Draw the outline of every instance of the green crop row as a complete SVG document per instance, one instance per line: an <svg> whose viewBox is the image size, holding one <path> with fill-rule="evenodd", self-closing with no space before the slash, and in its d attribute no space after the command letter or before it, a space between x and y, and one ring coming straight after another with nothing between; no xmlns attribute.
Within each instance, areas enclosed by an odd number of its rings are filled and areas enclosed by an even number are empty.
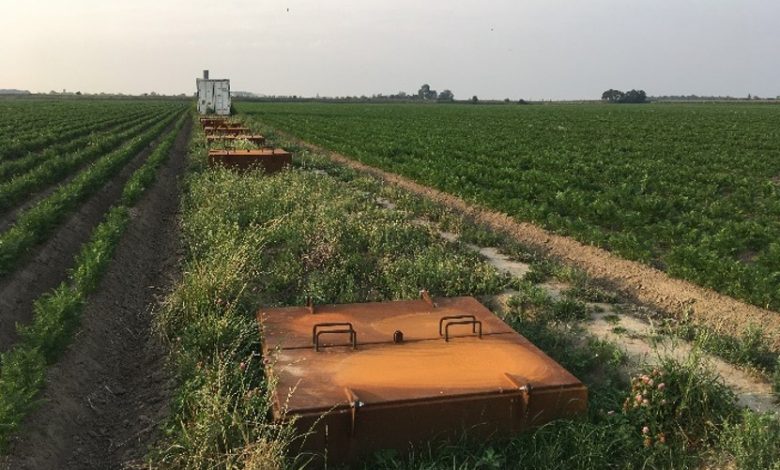
<svg viewBox="0 0 780 470"><path fill-rule="evenodd" d="M94 129L88 134L63 143L52 145L38 152L31 152L25 156L16 159L0 162L0 182L12 177L25 172L46 161L64 154L70 153L82 148L93 146L94 142L104 136L130 127L135 124L142 122L145 118L158 114L157 110L148 110L144 111L138 111L131 114L107 121Z"/></svg>
<svg viewBox="0 0 780 470"><path fill-rule="evenodd" d="M0 235L0 276L12 271L17 263L31 248L45 239L51 231L87 197L92 194L112 178L128 162L160 135L167 126L175 119L175 115L163 119L157 124L122 147L108 154L80 173L70 182L22 213L11 228Z"/></svg>
<svg viewBox="0 0 780 470"><path fill-rule="evenodd" d="M68 141L81 136L86 135L99 128L108 122L136 109L143 109L152 110L156 108L159 113L173 104L169 102L135 103L127 107L127 103L105 102L98 100L92 100L71 104L70 108L60 110L71 118L58 123L51 121L58 115L52 115L50 120L43 120L39 125L24 127L16 125L0 134L0 160L20 158L28 152L38 150L59 142ZM28 102L18 111L24 113L34 113L40 103L34 102Z"/></svg>
<svg viewBox="0 0 780 470"><path fill-rule="evenodd" d="M133 127L118 133L110 133L94 138L91 143L86 149L46 160L35 168L0 185L0 212L17 204L22 200L31 196L34 192L63 179L83 166L102 157L135 136L143 132L148 126L180 111L173 110L163 115L146 116L140 123L134 123Z"/></svg>
<svg viewBox="0 0 780 470"><path fill-rule="evenodd" d="M5 131L16 130L24 131L32 128L39 127L43 124L51 124L58 125L65 122L77 120L83 117L85 108L89 108L97 118L112 114L112 108L117 108L109 102L93 100L77 102L54 98L52 99L0 99L0 134L4 135Z"/></svg>
<svg viewBox="0 0 780 470"><path fill-rule="evenodd" d="M46 367L57 359L70 341L79 323L81 314L90 294L97 289L116 247L130 220L129 209L136 204L145 190L150 187L159 168L169 156L176 137L189 115L185 114L155 149L143 165L135 171L125 186L121 202L110 209L100 224L95 228L89 241L83 245L80 252L76 257L68 279L51 292L43 295L35 301L33 321L30 325L19 327L20 341L10 350L0 356L0 451L5 450L10 435L18 429L22 420L35 405L37 397L45 382Z"/></svg>
<svg viewBox="0 0 780 470"><path fill-rule="evenodd" d="M657 104L621 107L596 105L470 106L388 105L236 103L238 111L320 145L523 220L532 221L548 229L605 248L630 259L641 261L680 277L762 307L780 310L780 107L719 104Z"/></svg>

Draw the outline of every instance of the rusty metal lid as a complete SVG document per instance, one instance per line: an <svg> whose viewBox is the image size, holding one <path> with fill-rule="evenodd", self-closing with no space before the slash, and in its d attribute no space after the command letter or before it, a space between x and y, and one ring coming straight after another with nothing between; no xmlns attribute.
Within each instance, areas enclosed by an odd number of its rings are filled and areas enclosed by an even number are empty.
<svg viewBox="0 0 780 470"><path fill-rule="evenodd" d="M287 156L291 154L283 149L262 148L264 149L231 150L211 149L208 154L211 157L243 156L252 157Z"/></svg>
<svg viewBox="0 0 780 470"><path fill-rule="evenodd" d="M271 355L271 372L277 381L275 398L291 413L321 412L350 406L356 396L361 402L361 406L382 405L402 406L423 401L452 400L469 396L512 393L530 385L536 393L550 388L565 393L565 389L584 389L583 385L575 377L520 335L514 333L477 337L464 337L447 343L440 341L418 341L396 346L381 344L362 345L355 350L344 348L328 348L316 353L313 349L281 349Z"/></svg>

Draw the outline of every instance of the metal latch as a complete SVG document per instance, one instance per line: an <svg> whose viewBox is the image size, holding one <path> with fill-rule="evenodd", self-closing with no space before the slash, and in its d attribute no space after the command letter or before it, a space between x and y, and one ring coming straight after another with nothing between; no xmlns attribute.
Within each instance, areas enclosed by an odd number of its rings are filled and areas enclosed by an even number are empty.
<svg viewBox="0 0 780 470"><path fill-rule="evenodd" d="M354 437L356 431L356 427L357 411L365 405L359 398L354 391L347 387L345 387L344 390L346 394L351 410L350 437Z"/></svg>
<svg viewBox="0 0 780 470"><path fill-rule="evenodd" d="M521 394L523 402L523 410L522 423L523 427L527 427L529 423L532 390L533 388L530 382L523 384L517 381L517 379L508 373L504 373L504 375Z"/></svg>

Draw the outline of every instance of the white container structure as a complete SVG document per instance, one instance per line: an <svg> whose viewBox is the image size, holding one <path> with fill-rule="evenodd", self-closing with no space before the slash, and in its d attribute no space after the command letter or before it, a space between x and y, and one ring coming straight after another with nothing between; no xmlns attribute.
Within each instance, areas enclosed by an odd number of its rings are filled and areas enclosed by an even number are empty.
<svg viewBox="0 0 780 470"><path fill-rule="evenodd" d="M209 74L208 70L203 70L203 78L196 78L197 90L197 107L199 114L204 114L229 115L231 106L230 87L230 83L229 79L209 79Z"/></svg>

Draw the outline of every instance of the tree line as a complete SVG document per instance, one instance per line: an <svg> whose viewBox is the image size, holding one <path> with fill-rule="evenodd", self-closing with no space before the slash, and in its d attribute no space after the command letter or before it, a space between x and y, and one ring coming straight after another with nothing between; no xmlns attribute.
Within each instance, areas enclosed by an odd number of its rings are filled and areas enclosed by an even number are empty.
<svg viewBox="0 0 780 470"><path fill-rule="evenodd" d="M633 89L627 92L623 92L615 89L610 89L602 93L601 100L613 103L643 103L647 102L647 96L645 90L635 90Z"/></svg>

